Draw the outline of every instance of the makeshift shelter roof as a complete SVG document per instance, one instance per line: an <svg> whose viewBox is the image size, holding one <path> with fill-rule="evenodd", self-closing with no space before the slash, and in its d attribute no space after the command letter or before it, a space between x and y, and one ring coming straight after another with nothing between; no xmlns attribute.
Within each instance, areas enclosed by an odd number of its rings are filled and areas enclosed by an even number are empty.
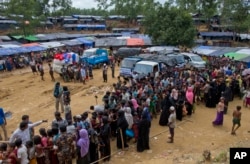
<svg viewBox="0 0 250 164"><path fill-rule="evenodd" d="M24 47L28 50L30 51L28 52L33 52L44 51L48 48L40 46L39 46L26 46L28 47Z"/></svg>
<svg viewBox="0 0 250 164"><path fill-rule="evenodd" d="M19 40L17 39L22 39L24 37L22 35L19 35L15 36L10 36L13 37L13 38Z"/></svg>
<svg viewBox="0 0 250 164"><path fill-rule="evenodd" d="M250 34L238 34L238 36L239 36L241 40L249 40L250 38Z"/></svg>
<svg viewBox="0 0 250 164"><path fill-rule="evenodd" d="M35 46L39 46L41 44L37 43L29 43L25 44L22 44L23 47L28 47Z"/></svg>
<svg viewBox="0 0 250 164"><path fill-rule="evenodd" d="M100 38L102 39L97 39L95 42L95 46L98 47L102 47L117 46L125 46L127 45L127 41L122 39L110 38Z"/></svg>
<svg viewBox="0 0 250 164"><path fill-rule="evenodd" d="M10 48L12 49L16 51L16 52L20 54L21 53L29 53L30 51L25 47L18 47L14 48Z"/></svg>
<svg viewBox="0 0 250 164"><path fill-rule="evenodd" d="M5 48L10 48L21 47L18 45L10 44L6 44L4 45L0 45L0 47Z"/></svg>
<svg viewBox="0 0 250 164"><path fill-rule="evenodd" d="M30 35L23 38L30 41L35 41L39 40L36 36L32 35Z"/></svg>
<svg viewBox="0 0 250 164"><path fill-rule="evenodd" d="M199 47L195 47L193 50L193 52L197 54L209 56L213 53L219 50L223 49L223 47L208 46L198 46Z"/></svg>
<svg viewBox="0 0 250 164"><path fill-rule="evenodd" d="M13 45L20 45L22 44L16 41L9 41L7 42L0 42L0 45L6 45L10 44Z"/></svg>
<svg viewBox="0 0 250 164"><path fill-rule="evenodd" d="M126 39L127 42L127 46L144 46L144 40L139 38L130 38Z"/></svg>
<svg viewBox="0 0 250 164"><path fill-rule="evenodd" d="M79 41L75 39L76 40L67 40L61 41L59 42L67 46L73 46L80 45L83 43Z"/></svg>
<svg viewBox="0 0 250 164"><path fill-rule="evenodd" d="M249 63L250 61L250 56L248 56L246 57L238 60L241 61Z"/></svg>
<svg viewBox="0 0 250 164"><path fill-rule="evenodd" d="M0 48L0 56L5 56L12 55L17 53L14 49L8 48Z"/></svg>
<svg viewBox="0 0 250 164"><path fill-rule="evenodd" d="M40 43L40 46L48 49L49 48L55 48L64 46L65 45L59 42L43 42L45 43Z"/></svg>
<svg viewBox="0 0 250 164"><path fill-rule="evenodd" d="M0 40L4 40L9 41L11 40L11 38L7 36L0 36Z"/></svg>
<svg viewBox="0 0 250 164"><path fill-rule="evenodd" d="M94 45L94 41L88 40L85 38L76 38L77 41L78 39L79 43L80 41L82 45L83 44L87 46L93 46Z"/></svg>
<svg viewBox="0 0 250 164"><path fill-rule="evenodd" d="M204 37L233 37L234 35L234 33L232 32L200 32L200 35Z"/></svg>
<svg viewBox="0 0 250 164"><path fill-rule="evenodd" d="M218 50L209 54L211 56L221 56L227 53L234 52L235 52L239 49L238 48L226 47L220 50Z"/></svg>
<svg viewBox="0 0 250 164"><path fill-rule="evenodd" d="M238 53L246 54L250 55L250 49L248 48L244 48L246 49L241 49L235 52Z"/></svg>
<svg viewBox="0 0 250 164"><path fill-rule="evenodd" d="M44 41L49 40L47 41L52 40L56 39L56 37L52 35L48 34L44 35L46 34L36 34L38 35L34 35L38 38L39 41Z"/></svg>
<svg viewBox="0 0 250 164"><path fill-rule="evenodd" d="M232 52L233 53L226 53L225 56L230 58L234 57L234 60L239 60L250 56L250 55L246 54L244 54Z"/></svg>

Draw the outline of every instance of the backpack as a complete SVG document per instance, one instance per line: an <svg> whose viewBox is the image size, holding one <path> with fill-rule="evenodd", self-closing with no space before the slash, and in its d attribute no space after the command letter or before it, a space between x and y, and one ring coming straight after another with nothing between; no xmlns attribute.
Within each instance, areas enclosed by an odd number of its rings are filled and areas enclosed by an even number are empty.
<svg viewBox="0 0 250 164"><path fill-rule="evenodd" d="M54 97L57 98L59 97L59 87L56 87L54 91Z"/></svg>

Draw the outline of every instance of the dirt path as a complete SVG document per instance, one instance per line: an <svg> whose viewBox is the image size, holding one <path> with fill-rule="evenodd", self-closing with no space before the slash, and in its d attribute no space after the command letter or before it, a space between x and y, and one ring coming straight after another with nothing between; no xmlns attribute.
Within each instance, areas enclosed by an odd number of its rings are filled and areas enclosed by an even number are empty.
<svg viewBox="0 0 250 164"><path fill-rule="evenodd" d="M240 142L244 142L249 143L250 135L247 130L250 130L250 119L249 121L250 110L245 108L242 109L243 114L242 121L242 126L237 133L237 136L230 135L231 126L232 112L236 105L240 105L243 103L237 99L233 102L230 102L228 114L224 118L224 125L221 127L213 127L211 123L214 118L216 113L215 109L209 109L204 107L203 105L197 106L196 113L190 118L184 118L183 122L179 122L176 129L175 144L166 144L168 133L167 127L162 127L158 125L158 119L154 119L152 123L152 127L150 132L151 136L150 144L151 150L140 153L136 153L136 145L132 144L129 149L124 155L119 155L116 151L115 142L112 142L112 151L114 154L112 157L111 163L141 163L145 164L178 163L196 163L197 160L201 159L202 152L207 149L211 150L213 157L216 157L220 151L226 150L228 147L237 145ZM54 83L50 79L48 71L45 72L45 81L41 81L39 75L33 75L28 68L24 70L17 70L12 73L0 73L0 98L1 106L6 111L12 112L12 117L8 119L8 123L7 127L9 135L16 129L20 121L22 115L26 114L30 115L30 120L34 122L43 119L49 119L49 123L43 124L36 128L36 132L40 127L50 128L50 122L54 119L53 114L55 110L54 105L53 91ZM67 85L72 93L72 111L74 115L83 113L84 111L88 110L90 105L95 105L96 101L93 95L98 95L98 103L101 104L101 98L106 90L110 90L112 83L116 82L116 79L112 79L110 69L108 72L108 83L102 83L102 70L94 70L94 79L87 82L87 86L80 83L63 83L60 77L56 75L56 80L60 81L63 85ZM118 68L115 73L118 74Z"/></svg>

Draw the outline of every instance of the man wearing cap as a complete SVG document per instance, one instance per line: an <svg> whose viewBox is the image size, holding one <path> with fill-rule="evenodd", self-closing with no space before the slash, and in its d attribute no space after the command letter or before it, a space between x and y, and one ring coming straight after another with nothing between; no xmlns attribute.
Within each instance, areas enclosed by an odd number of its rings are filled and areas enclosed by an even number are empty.
<svg viewBox="0 0 250 164"><path fill-rule="evenodd" d="M167 142L169 143L173 143L174 141L174 129L176 126L176 118L175 109L172 105L170 108L170 113L171 113L168 119L168 123L170 135L169 139L171 139Z"/></svg>

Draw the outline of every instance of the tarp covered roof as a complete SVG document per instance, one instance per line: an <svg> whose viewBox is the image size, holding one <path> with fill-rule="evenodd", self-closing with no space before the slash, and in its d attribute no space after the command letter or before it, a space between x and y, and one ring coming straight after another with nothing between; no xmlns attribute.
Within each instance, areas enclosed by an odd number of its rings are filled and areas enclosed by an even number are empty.
<svg viewBox="0 0 250 164"><path fill-rule="evenodd" d="M225 56L230 58L234 57L234 60L238 60L243 59L250 56L250 55L246 54L244 54L232 52L233 53L226 53Z"/></svg>
<svg viewBox="0 0 250 164"><path fill-rule="evenodd" d="M235 52L238 53L246 54L250 55L250 49L248 48L243 48L245 49L241 49Z"/></svg>
<svg viewBox="0 0 250 164"><path fill-rule="evenodd" d="M101 47L114 46L125 46L127 45L127 41L122 39L110 38L99 38L101 39L97 39L95 42L95 46L97 47Z"/></svg>
<svg viewBox="0 0 250 164"><path fill-rule="evenodd" d="M227 53L234 52L235 52L239 49L237 48L230 47L226 47L220 50L218 50L214 52L209 54L211 56L221 56Z"/></svg>
<svg viewBox="0 0 250 164"><path fill-rule="evenodd" d="M43 42L45 43L40 43L40 46L46 48L55 48L64 46L65 45L59 42Z"/></svg>
<svg viewBox="0 0 250 164"><path fill-rule="evenodd" d="M88 40L85 38L76 38L77 41L81 42L81 44L83 44L87 46L93 46L94 45L94 41Z"/></svg>
<svg viewBox="0 0 250 164"><path fill-rule="evenodd" d="M10 41L12 39L8 36L0 36L0 40L5 40Z"/></svg>
<svg viewBox="0 0 250 164"><path fill-rule="evenodd" d="M8 41L6 42L0 42L0 45L10 45L8 44L16 45L20 45L22 44L16 41Z"/></svg>
<svg viewBox="0 0 250 164"><path fill-rule="evenodd" d="M24 37L24 39L31 41L35 41L39 40L36 36L32 35Z"/></svg>
<svg viewBox="0 0 250 164"><path fill-rule="evenodd" d="M204 37L233 37L234 35L234 33L232 32L200 32L200 35Z"/></svg>
<svg viewBox="0 0 250 164"><path fill-rule="evenodd" d="M63 40L65 41L61 41L59 42L67 46L74 46L83 44L83 43L77 40Z"/></svg>
<svg viewBox="0 0 250 164"><path fill-rule="evenodd" d="M144 40L139 38L130 38L126 39L127 42L127 46L144 46Z"/></svg>
<svg viewBox="0 0 250 164"><path fill-rule="evenodd" d="M23 47L38 46L41 44L37 43L28 43L26 44L22 44Z"/></svg>
<svg viewBox="0 0 250 164"><path fill-rule="evenodd" d="M10 44L6 44L4 45L0 45L0 47L5 48L10 48L21 47L18 45Z"/></svg>

